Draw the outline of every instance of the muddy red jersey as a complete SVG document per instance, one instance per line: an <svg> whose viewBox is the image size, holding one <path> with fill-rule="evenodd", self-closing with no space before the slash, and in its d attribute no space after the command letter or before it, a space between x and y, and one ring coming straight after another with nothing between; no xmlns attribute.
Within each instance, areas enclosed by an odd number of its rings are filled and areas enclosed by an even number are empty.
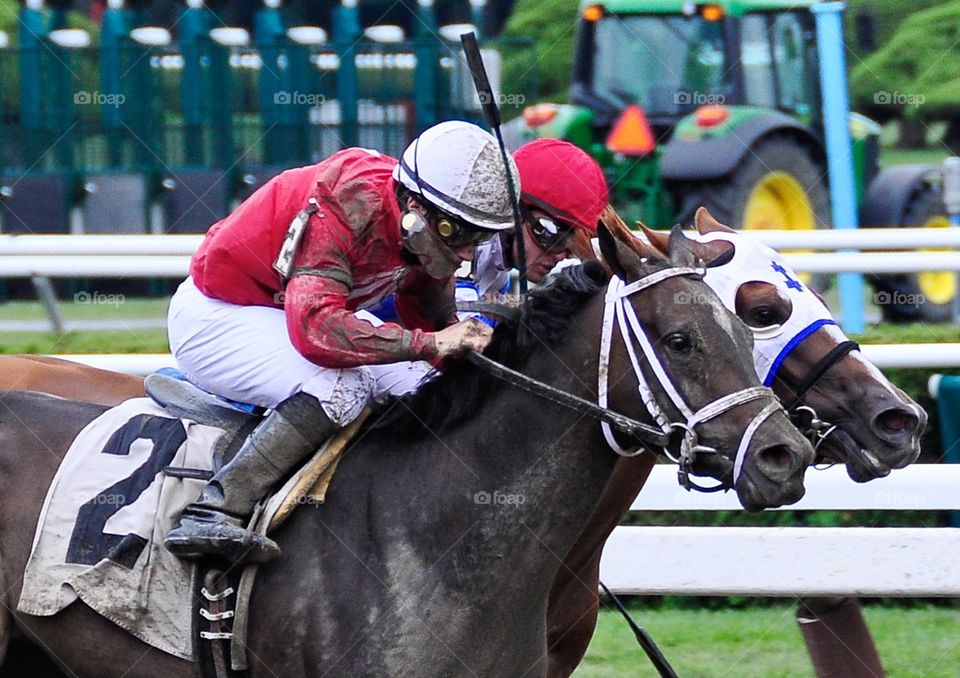
<svg viewBox="0 0 960 678"><path fill-rule="evenodd" d="M213 225L192 260L190 271L196 285L205 295L235 304L283 307L292 344L309 360L325 367L342 367L437 357L434 339L426 334L456 322L452 279L438 280L430 278L403 247L399 225L401 215L391 174L397 160L365 149L346 149L316 165L285 171L259 189L230 215ZM291 222L313 197L319 209L310 218L295 257L293 273L286 285L273 266ZM400 324L387 322L378 327L353 315L356 310L372 307L395 293Z"/></svg>

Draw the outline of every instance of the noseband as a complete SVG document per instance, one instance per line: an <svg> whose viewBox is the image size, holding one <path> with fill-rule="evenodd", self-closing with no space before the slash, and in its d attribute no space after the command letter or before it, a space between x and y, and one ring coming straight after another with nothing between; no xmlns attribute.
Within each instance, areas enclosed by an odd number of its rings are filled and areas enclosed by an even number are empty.
<svg viewBox="0 0 960 678"><path fill-rule="evenodd" d="M599 358L598 405L606 410L608 400L609 366L614 320L617 324L636 377L638 391L646 409L665 435L672 437L679 432L682 436L678 456L672 457L667 446L663 446L667 456L678 463L678 479L683 488L709 492L730 489L739 478L750 442L761 424L781 407L771 389L763 386L749 387L721 397L695 411L690 408L676 389L643 329L634 309L627 301L630 296L670 278L687 275L703 277L703 270L684 267L675 267L659 271L628 284L615 277L607 288ZM690 478L698 454L716 454L716 449L699 444L696 427L740 405L758 399L770 399L769 403L758 412L742 434L734 463L732 483L722 482L708 488L697 484ZM658 385L667 395L682 417L681 421L671 421L657 402L644 374L635 347L638 343ZM635 456L644 450L640 447L627 451L616 441L610 424L605 421L601 424L607 444L621 456Z"/></svg>
<svg viewBox="0 0 960 678"><path fill-rule="evenodd" d="M793 424L807 436L817 452L822 442L838 427L820 419L815 410L802 402L803 398L813 386L817 384L827 371L853 350L859 350L861 346L856 342L848 340L838 344L819 360L798 384L786 371L780 376L794 392L792 399L785 407Z"/></svg>

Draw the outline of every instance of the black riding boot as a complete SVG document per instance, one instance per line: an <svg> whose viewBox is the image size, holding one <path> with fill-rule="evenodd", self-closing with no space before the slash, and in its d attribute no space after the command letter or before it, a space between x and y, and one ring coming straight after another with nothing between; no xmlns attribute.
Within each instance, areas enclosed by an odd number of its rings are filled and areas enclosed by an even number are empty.
<svg viewBox="0 0 960 678"><path fill-rule="evenodd" d="M216 474L203 490L199 500L185 508L176 527L169 532L164 542L167 549L178 557L192 560L207 554L221 554L232 561L266 562L280 556L280 549L273 540L247 530L246 525L257 502L318 448L340 428L330 421L317 398L302 392L289 397L270 412L245 441L235 457Z"/></svg>

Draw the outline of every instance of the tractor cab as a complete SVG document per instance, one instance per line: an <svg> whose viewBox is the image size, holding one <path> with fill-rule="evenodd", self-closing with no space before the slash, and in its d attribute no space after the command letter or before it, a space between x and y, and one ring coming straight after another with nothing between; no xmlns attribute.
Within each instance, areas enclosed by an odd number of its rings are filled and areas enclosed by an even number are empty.
<svg viewBox="0 0 960 678"><path fill-rule="evenodd" d="M600 128L612 125L630 103L640 106L658 138L671 131L680 120L703 107L753 106L780 111L807 125L817 125L819 110L815 34L812 14L792 1L762 0L752 3L730 2L718 3L626 1L616 0L607 3L586 5L581 14L569 101L594 111L594 124ZM713 119L723 113L713 110Z"/></svg>

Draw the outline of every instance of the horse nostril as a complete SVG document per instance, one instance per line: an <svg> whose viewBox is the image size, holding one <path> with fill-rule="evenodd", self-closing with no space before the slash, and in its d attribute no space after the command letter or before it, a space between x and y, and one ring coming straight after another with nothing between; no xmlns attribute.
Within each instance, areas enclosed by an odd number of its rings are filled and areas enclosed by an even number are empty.
<svg viewBox="0 0 960 678"><path fill-rule="evenodd" d="M896 407L882 411L874 419L874 425L877 430L883 433L891 435L912 435L916 430L919 424L919 419L914 413L904 408Z"/></svg>
<svg viewBox="0 0 960 678"><path fill-rule="evenodd" d="M758 464L770 470L781 471L789 470L793 464L793 456L787 446L782 444L776 444L764 448L757 453Z"/></svg>

